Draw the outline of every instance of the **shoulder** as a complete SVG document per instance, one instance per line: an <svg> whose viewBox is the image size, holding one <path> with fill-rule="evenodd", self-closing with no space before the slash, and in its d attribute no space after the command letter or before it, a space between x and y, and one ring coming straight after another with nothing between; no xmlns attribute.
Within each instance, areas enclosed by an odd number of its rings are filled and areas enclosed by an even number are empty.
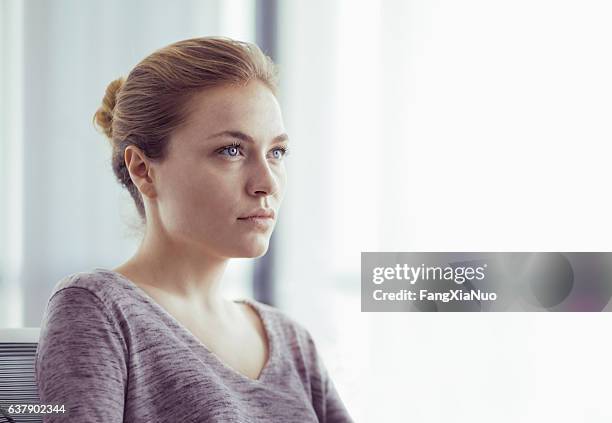
<svg viewBox="0 0 612 423"><path fill-rule="evenodd" d="M81 320L102 319L106 322L120 319L122 312L134 302L130 297L130 289L111 272L99 268L87 271L75 272L60 279L54 286L48 298L44 319L48 324L50 319L58 320L62 319L69 323L79 319Z"/></svg>
<svg viewBox="0 0 612 423"><path fill-rule="evenodd" d="M113 287L109 286L113 281L113 277L111 274L100 269L93 269L95 270L76 272L68 275L64 277L57 282L52 290L51 296L64 289L69 288L80 288L88 290L94 293L101 293Z"/></svg>
<svg viewBox="0 0 612 423"><path fill-rule="evenodd" d="M101 270L93 270L77 272L68 275L62 278L54 285L48 298L48 306L60 304L75 307L95 303L105 307L110 305L109 299L118 293L118 287L113 279L112 275Z"/></svg>
<svg viewBox="0 0 612 423"><path fill-rule="evenodd" d="M101 269L90 270L72 273L60 279L53 287L49 297L49 302L62 293L66 294L68 290L70 294L81 292L85 296L91 296L96 298L105 305L109 305L113 298L120 296L126 292L125 286L122 285L114 273Z"/></svg>
<svg viewBox="0 0 612 423"><path fill-rule="evenodd" d="M105 346L112 345L117 351L122 352L126 351L120 326L120 310L117 301L113 300L113 281L103 274L96 271L87 271L70 274L64 277L57 282L51 292L41 323L38 349L45 352L65 349L66 344L70 346L72 353L97 350Z"/></svg>
<svg viewBox="0 0 612 423"><path fill-rule="evenodd" d="M118 390L127 379L128 344L113 309L107 306L107 296L105 295L104 278L96 272L81 272L68 275L57 282L53 289L41 321L35 359L35 371L39 393L45 398L68 395L68 390L79 391L91 388L93 382Z"/></svg>

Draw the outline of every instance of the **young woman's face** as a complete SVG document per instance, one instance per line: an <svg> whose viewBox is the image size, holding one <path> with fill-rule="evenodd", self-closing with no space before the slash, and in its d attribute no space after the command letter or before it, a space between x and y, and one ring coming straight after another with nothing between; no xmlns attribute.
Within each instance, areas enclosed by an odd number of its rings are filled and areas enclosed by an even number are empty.
<svg viewBox="0 0 612 423"><path fill-rule="evenodd" d="M166 159L154 164L156 197L161 223L172 237L218 257L258 257L266 253L284 194L286 177L283 148L287 148L288 142L279 105L273 93L261 81L253 81L245 86L221 86L198 93L192 100L189 117L185 125L173 134L169 142ZM273 210L276 216L265 225L259 225L252 221L240 219L261 208Z"/></svg>

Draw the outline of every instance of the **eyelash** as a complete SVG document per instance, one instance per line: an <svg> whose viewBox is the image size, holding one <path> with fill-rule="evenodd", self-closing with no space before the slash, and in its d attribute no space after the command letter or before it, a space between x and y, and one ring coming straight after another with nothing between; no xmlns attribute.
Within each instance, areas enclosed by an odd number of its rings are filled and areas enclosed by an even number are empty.
<svg viewBox="0 0 612 423"><path fill-rule="evenodd" d="M240 148L242 147L242 143L238 141L234 141L233 143L224 147L219 150L220 153L228 149L233 147L241 149ZM289 153L289 148L284 146L280 146L273 149L276 150L281 150L283 153L283 158L287 156ZM237 157L239 156L234 156L228 155L228 157Z"/></svg>

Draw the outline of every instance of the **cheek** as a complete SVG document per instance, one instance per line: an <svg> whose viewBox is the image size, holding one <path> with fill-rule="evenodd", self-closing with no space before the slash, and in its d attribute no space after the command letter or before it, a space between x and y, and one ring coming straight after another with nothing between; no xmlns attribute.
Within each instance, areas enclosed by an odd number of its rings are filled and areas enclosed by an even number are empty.
<svg viewBox="0 0 612 423"><path fill-rule="evenodd" d="M165 190L165 198L161 203L167 203L165 208L172 212L167 216L176 221L182 221L181 226L209 226L214 227L214 225L226 220L235 214L236 208L236 203L240 193L240 187L238 181L234 181L228 178L227 174L221 175L209 172L204 172L200 170L199 173L191 172L187 173L183 172L178 177L174 178Z"/></svg>
<svg viewBox="0 0 612 423"><path fill-rule="evenodd" d="M286 171L283 168L277 175L279 187L279 192L277 196L280 200L282 200L286 191L287 179Z"/></svg>

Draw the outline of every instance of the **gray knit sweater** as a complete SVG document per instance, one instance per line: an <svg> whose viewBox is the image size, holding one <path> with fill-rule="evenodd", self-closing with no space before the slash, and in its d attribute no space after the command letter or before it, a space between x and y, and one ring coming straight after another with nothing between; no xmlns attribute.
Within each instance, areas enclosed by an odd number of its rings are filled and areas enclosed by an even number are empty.
<svg viewBox="0 0 612 423"><path fill-rule="evenodd" d="M64 404L65 413L46 414L43 422L113 423L232 422L352 422L327 372L310 334L304 327L276 308L253 300L240 300L251 305L262 319L270 345L269 358L258 379L251 379L226 365L162 307L133 282L110 270L95 269L70 275L58 282L51 295L42 322L35 366L41 404Z"/></svg>

